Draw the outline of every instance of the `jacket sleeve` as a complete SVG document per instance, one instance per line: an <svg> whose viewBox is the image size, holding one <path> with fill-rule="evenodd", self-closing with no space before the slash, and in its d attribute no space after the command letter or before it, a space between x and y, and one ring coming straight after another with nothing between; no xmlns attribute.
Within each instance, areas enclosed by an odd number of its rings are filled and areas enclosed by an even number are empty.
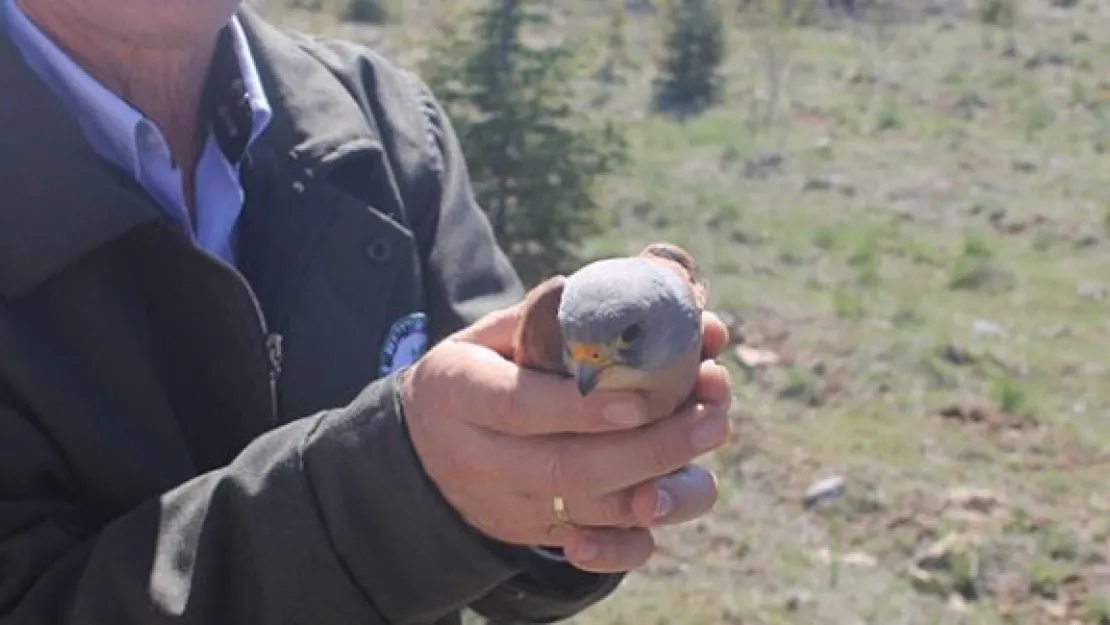
<svg viewBox="0 0 1110 625"><path fill-rule="evenodd" d="M485 313L514 304L524 296L518 276L496 240L489 222L476 201L460 144L449 118L427 86L410 74L407 79L413 84L437 151L438 173L425 204L418 208L413 225L424 259L426 305L436 338L441 338L471 323ZM482 539L497 554L521 569L521 573L470 606L495 622L521 621L546 622L567 618L605 598L617 588L624 576L591 574L538 553L532 548L505 545Z"/></svg>
<svg viewBox="0 0 1110 625"><path fill-rule="evenodd" d="M257 438L228 465L181 484L117 515L103 514L103 504L93 504L41 422L0 390L0 623L7 625L232 625L240 623L307 623L322 625L427 623L487 594L520 573L519 569L492 554L428 485L399 416L396 374L373 383L347 407L298 420Z"/></svg>
<svg viewBox="0 0 1110 625"><path fill-rule="evenodd" d="M425 307L433 343L470 324L483 315L519 302L524 296L523 286L476 200L465 159L457 135L445 111L427 85L413 73L400 69L364 46L320 36L305 45L365 107L376 126L388 128L386 150L406 204L404 222L411 228L419 249L423 276ZM471 597L467 605L496 622L516 621L547 622L568 618L603 599L616 589L624 575L593 575L538 553L536 549L500 543L472 531L467 549L481 549L482 559L492 557L515 572L508 578ZM441 496L426 475L422 492L432 498ZM434 584L424 585L431 595ZM469 528L459 519L458 528Z"/></svg>

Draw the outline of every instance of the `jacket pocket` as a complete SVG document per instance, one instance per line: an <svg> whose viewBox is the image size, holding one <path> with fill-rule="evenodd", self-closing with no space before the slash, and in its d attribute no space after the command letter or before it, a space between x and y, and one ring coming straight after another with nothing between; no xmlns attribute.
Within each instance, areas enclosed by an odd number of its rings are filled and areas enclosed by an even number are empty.
<svg viewBox="0 0 1110 625"><path fill-rule="evenodd" d="M306 200L329 203L336 211L320 240L326 242L310 255L284 323L284 367L281 391L286 414L303 415L347 404L370 382L380 376L383 367L412 351L419 338L422 292L417 248L412 232L389 216L335 188L320 183ZM382 356L387 341L391 341L387 358Z"/></svg>

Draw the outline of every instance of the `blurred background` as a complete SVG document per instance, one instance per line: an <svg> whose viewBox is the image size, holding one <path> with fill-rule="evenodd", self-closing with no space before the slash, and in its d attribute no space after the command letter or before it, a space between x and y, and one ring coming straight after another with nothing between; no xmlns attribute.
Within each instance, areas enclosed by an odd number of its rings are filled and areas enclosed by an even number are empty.
<svg viewBox="0 0 1110 625"><path fill-rule="evenodd" d="M1110 625L1110 154L1110 3L1103 0L748 0L506 1L268 0L257 5L272 21L292 29L362 42L424 77L441 98L462 140L480 202L529 283L599 256L634 253L651 239L669 239L695 252L711 285L711 304L732 326L734 343L724 355L736 377L736 444L711 459L721 478L722 500L710 518L663 533L658 557L615 595L575 621L579 625L1052 623Z"/></svg>

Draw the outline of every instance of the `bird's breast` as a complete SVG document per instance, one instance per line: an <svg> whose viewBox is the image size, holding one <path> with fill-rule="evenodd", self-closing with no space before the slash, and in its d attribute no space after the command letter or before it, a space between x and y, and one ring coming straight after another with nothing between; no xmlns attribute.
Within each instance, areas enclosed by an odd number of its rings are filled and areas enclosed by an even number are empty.
<svg viewBox="0 0 1110 625"><path fill-rule="evenodd" d="M647 403L650 422L670 415L690 397L695 385L701 361L700 347L674 359L665 367L659 370L646 372L622 366L614 367L601 377L596 390L603 391L634 392L644 397Z"/></svg>

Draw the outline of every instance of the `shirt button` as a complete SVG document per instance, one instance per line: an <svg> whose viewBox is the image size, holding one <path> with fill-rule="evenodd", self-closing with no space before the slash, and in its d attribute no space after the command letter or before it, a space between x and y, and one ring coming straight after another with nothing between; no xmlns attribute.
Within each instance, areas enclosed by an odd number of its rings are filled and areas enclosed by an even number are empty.
<svg viewBox="0 0 1110 625"><path fill-rule="evenodd" d="M391 258L391 249L389 244L384 238L379 238L374 240L366 246L366 253L368 258L375 263L385 263Z"/></svg>

